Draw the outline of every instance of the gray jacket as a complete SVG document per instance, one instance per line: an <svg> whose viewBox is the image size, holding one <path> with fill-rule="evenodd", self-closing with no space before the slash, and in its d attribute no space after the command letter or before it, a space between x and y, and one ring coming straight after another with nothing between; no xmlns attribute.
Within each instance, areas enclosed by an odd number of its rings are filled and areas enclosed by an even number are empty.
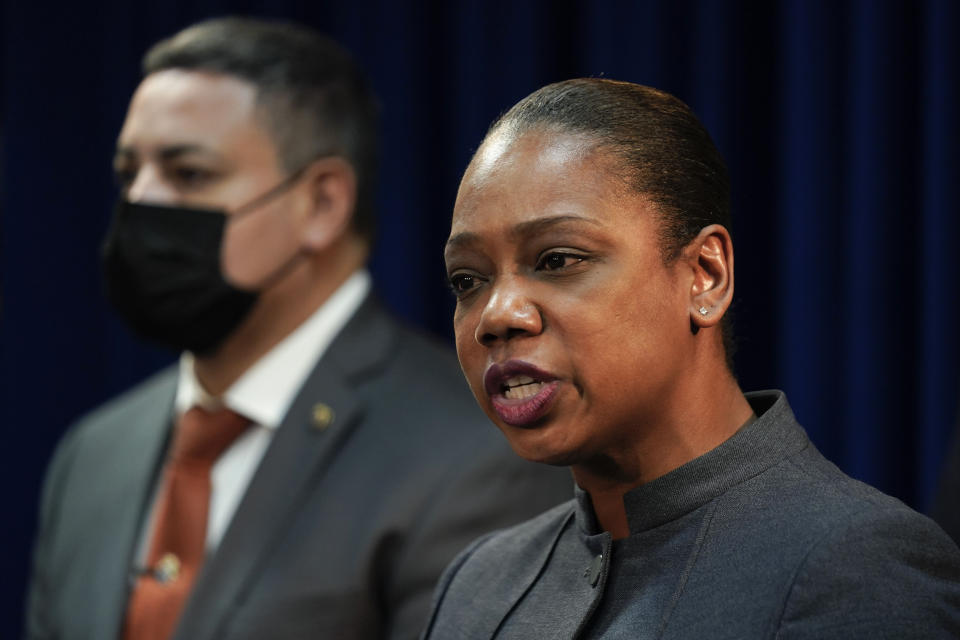
<svg viewBox="0 0 960 640"><path fill-rule="evenodd" d="M261 461L214 556L205 562L175 636L178 640L333 638L368 639L416 638L426 621L433 587L444 566L473 538L491 529L518 522L567 498L572 484L568 472L520 462L499 433L477 409L452 354L396 323L369 298L331 345L299 393ZM106 640L117 638L125 610L136 544L170 430L176 371L159 375L92 414L73 429L60 445L45 485L30 594L27 636L35 639ZM314 406L321 402L333 409L333 421L322 430L312 419Z"/></svg>
<svg viewBox="0 0 960 640"><path fill-rule="evenodd" d="M631 536L616 542L598 528L588 494L578 490L576 498L522 525L479 539L451 564L438 587L431 622L425 637L437 640L471 639L664 638L960 638L960 551L938 526L896 500L844 475L818 452L797 423L782 392L747 394L759 418L719 447L624 496Z"/></svg>

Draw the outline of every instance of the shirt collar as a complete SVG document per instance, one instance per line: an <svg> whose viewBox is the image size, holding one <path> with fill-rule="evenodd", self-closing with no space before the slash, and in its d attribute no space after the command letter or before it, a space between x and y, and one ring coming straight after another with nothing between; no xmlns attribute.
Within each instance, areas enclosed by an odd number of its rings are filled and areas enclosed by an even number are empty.
<svg viewBox="0 0 960 640"><path fill-rule="evenodd" d="M290 405L309 374L336 336L359 307L371 288L371 279L367 270L361 269L352 275L304 322L252 365L219 397L208 394L196 378L193 354L186 352L182 353L179 364L179 378L175 404L178 416L196 404L210 410L225 406L247 417L256 424L273 429L280 425Z"/></svg>

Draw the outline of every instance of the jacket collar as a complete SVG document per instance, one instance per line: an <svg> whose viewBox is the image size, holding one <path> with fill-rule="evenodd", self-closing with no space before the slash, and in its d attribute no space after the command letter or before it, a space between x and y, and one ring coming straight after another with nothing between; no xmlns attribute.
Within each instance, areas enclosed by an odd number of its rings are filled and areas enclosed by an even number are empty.
<svg viewBox="0 0 960 640"><path fill-rule="evenodd" d="M810 445L807 435L797 422L783 392L774 390L749 393L745 395L759 418L747 424L721 445L668 473L625 494L624 499L630 533L634 534L666 524L702 506L737 485L775 465L785 458L793 455ZM593 534L599 531L589 494L578 487L576 491L576 515L578 526L584 533Z"/></svg>

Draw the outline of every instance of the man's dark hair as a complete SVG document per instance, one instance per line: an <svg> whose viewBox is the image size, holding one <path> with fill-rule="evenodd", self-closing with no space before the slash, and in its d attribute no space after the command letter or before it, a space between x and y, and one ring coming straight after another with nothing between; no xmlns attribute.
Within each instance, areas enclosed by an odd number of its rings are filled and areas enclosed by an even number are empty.
<svg viewBox="0 0 960 640"><path fill-rule="evenodd" d="M364 74L348 52L331 40L310 28L290 23L230 17L209 20L196 24L153 46L144 57L142 67L144 75L167 69L182 69L214 72L234 76L252 84L257 92L257 100L284 166L290 172L297 171L321 155L340 155L351 163L357 175L357 203L353 218L353 228L368 241L372 239L375 225L374 211L379 150L378 129L378 104Z"/></svg>
<svg viewBox="0 0 960 640"><path fill-rule="evenodd" d="M505 128L517 134L537 128L582 135L596 143L595 149L610 154L616 161L612 169L630 189L647 197L655 204L660 220L660 250L665 263L673 262L704 227L716 223L730 228L730 186L726 166L707 131L685 103L664 91L632 83L596 78L580 78L548 85L531 94L515 105L491 126L489 134ZM722 330L729 364L733 356L732 323L729 310L723 321Z"/></svg>

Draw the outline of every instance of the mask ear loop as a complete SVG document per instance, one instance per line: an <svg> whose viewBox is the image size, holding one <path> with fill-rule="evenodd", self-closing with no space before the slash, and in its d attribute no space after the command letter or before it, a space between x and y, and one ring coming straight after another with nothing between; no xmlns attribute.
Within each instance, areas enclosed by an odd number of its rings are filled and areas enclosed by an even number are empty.
<svg viewBox="0 0 960 640"><path fill-rule="evenodd" d="M312 162L303 166L263 193L237 208L230 216L230 218L247 215L290 189L303 175Z"/></svg>
<svg viewBox="0 0 960 640"><path fill-rule="evenodd" d="M301 178L309 166L317 159L324 156L319 156L285 178L279 183L265 192L237 208L228 216L227 225L237 216L245 216L287 191ZM231 283L236 288L250 292L259 292L269 288L287 274L305 254L303 251L298 250L294 255L252 289L242 289Z"/></svg>

